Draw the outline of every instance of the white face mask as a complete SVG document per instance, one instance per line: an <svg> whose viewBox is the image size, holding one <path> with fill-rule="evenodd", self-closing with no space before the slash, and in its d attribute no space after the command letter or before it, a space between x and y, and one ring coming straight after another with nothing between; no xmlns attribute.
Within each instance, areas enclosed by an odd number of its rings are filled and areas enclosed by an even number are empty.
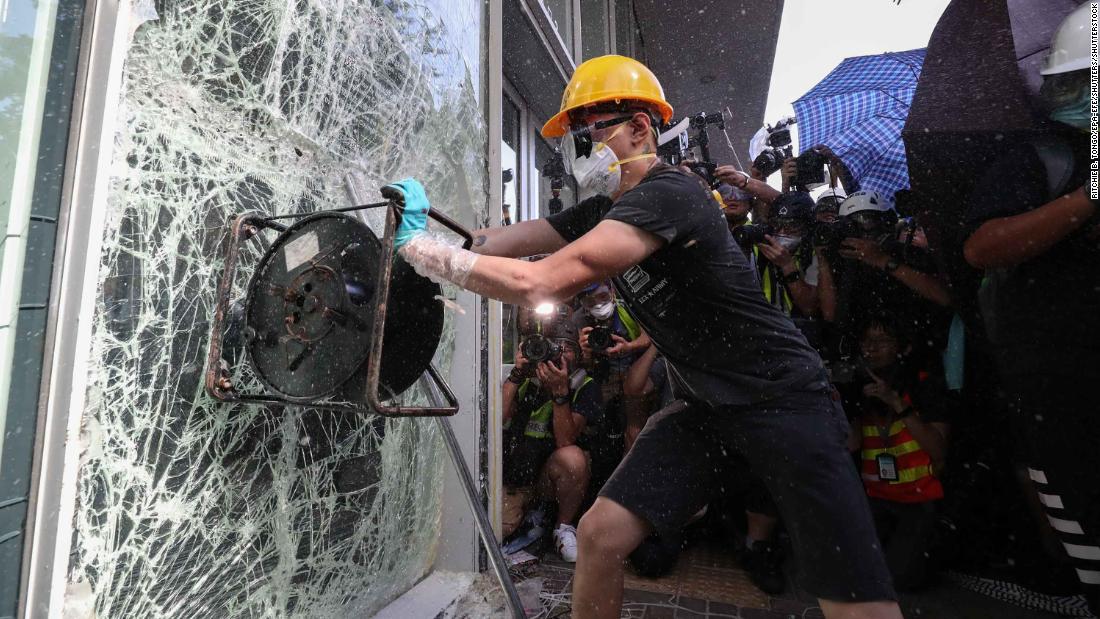
<svg viewBox="0 0 1100 619"><path fill-rule="evenodd" d="M598 320L605 320L611 317L614 311L614 301L608 301L608 302L595 305L588 309L588 313L594 318Z"/></svg>
<svg viewBox="0 0 1100 619"><path fill-rule="evenodd" d="M567 135L562 139L561 151L567 170L575 179L578 185L578 202L596 195L613 196L618 189L621 181L621 164L647 158L656 158L656 153L644 154L620 160L614 150L605 142L593 142L591 154L587 157L577 157L574 141L571 135ZM608 141L616 136L623 127L619 127L607 139Z"/></svg>
<svg viewBox="0 0 1100 619"><path fill-rule="evenodd" d="M776 236L775 239L777 243L789 252L793 252L800 244L802 240L802 236Z"/></svg>

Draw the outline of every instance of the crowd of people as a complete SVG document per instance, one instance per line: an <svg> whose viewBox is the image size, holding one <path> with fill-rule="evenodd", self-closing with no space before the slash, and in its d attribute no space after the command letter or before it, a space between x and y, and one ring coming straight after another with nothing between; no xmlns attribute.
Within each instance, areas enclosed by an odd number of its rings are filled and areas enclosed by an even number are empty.
<svg viewBox="0 0 1100 619"><path fill-rule="evenodd" d="M781 167L782 190L774 189L758 169L720 165L709 180L657 158L655 127L671 120L672 110L655 76L635 60L611 55L579 65L544 136L561 139L565 163L587 199L546 219L478 231L470 252L425 235L416 209L428 209L422 190L405 182L406 209L397 240L402 256L421 272L524 308L514 368L504 384L505 544L514 550L548 532L561 559L576 563L574 617L618 616L624 560L646 576L666 573L699 530L731 543L759 588L773 594L785 589L784 560L793 559L800 587L818 596L826 616L899 617L896 592L924 588L961 544L975 452L998 443L975 435L1011 434L1014 452L979 464L1027 472L1017 491L1045 514L1036 529L1062 540L1062 553L1048 560L1073 572L1092 605L1100 588L1100 485L1096 481L1100 417L1089 412L1088 390L1100 375L1100 216L1088 190L1088 50L1086 5L1066 19L1043 71L1048 123L1043 142L1014 144L989 166L965 205L965 227L940 229L938 243L929 244L923 219L896 209L911 197L862 191L835 154L818 145L837 180L815 196L796 183L792 161ZM974 279L951 277L944 265L964 259Z"/></svg>

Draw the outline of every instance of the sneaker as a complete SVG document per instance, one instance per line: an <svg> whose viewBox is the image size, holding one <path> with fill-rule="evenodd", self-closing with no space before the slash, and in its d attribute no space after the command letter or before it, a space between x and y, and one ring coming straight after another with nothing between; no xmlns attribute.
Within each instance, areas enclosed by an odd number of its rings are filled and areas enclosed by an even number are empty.
<svg viewBox="0 0 1100 619"><path fill-rule="evenodd" d="M785 580L782 568L782 558L781 553L774 543L766 541L755 541L744 555L744 564L751 580L761 591L770 595L780 595L785 588Z"/></svg>
<svg viewBox="0 0 1100 619"><path fill-rule="evenodd" d="M560 524L553 533L555 544L558 552L565 562L575 563L577 559L577 546L576 531L575 527L565 524Z"/></svg>

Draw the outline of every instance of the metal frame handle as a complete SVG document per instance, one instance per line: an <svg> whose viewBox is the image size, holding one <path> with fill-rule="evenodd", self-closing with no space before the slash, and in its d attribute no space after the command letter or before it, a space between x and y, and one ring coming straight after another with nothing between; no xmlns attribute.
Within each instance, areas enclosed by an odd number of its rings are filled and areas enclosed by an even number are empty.
<svg viewBox="0 0 1100 619"><path fill-rule="evenodd" d="M328 212L346 212L387 207L379 268L376 283L376 309L372 326L372 338L368 359L367 406L333 403L309 403L313 407L332 410L376 413L386 416L402 417L451 416L459 411L458 398L433 364L424 373L445 401L445 405L421 406L385 405L380 394L381 356L384 344L385 319L389 300L393 261L395 257L394 238L400 213L403 209L403 194L383 189L389 201L335 209ZM278 220L304 218L315 213L268 216L259 212L248 212L233 218L226 247L223 273L220 281L204 380L206 391L220 401L283 405L295 403L279 395L243 393L234 389L230 379L230 372L223 358L225 329L231 295L238 265L241 245L268 228L279 232L287 230ZM464 249L472 246L472 235L465 227L443 214L432 210L428 215L464 239Z"/></svg>

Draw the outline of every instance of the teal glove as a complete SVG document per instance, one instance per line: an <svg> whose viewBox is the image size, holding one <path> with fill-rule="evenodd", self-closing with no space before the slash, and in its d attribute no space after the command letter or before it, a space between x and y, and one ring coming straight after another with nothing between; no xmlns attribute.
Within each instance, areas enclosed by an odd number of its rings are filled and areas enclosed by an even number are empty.
<svg viewBox="0 0 1100 619"><path fill-rule="evenodd" d="M401 220L397 228L395 236L395 249L399 249L407 243L414 237L426 230L430 205L423 186L413 178L408 178L390 184L386 186L400 192L404 197L404 207Z"/></svg>

